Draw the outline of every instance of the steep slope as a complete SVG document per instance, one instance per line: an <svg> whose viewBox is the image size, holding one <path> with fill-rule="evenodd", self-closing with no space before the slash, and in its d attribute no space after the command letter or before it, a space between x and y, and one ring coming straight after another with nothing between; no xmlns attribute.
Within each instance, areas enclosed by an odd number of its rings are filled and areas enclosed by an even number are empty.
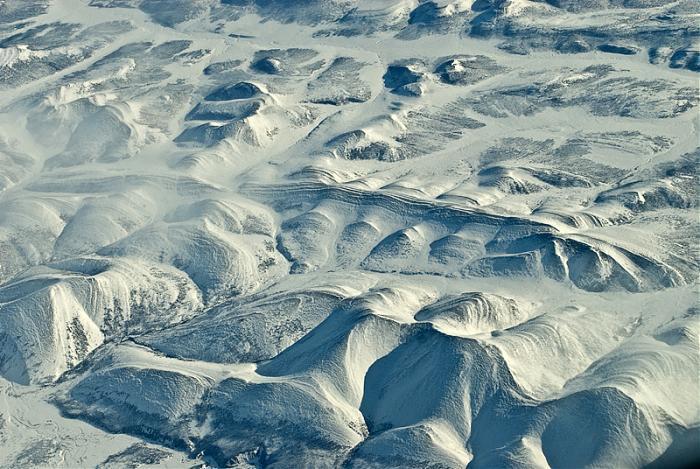
<svg viewBox="0 0 700 469"><path fill-rule="evenodd" d="M700 460L696 442L700 421L698 282L699 36L696 3L685 0L0 0L0 455L0 467L401 467L689 467Z"/></svg>

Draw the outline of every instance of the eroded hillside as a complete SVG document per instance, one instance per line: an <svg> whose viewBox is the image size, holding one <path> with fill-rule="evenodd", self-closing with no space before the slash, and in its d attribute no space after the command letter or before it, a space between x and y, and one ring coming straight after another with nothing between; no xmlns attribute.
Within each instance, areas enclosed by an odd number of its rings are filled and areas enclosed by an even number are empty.
<svg viewBox="0 0 700 469"><path fill-rule="evenodd" d="M0 452L6 467L116 467L208 465L246 467L643 467L655 461L659 467L700 456L692 447L700 428L697 278L698 268L698 73L700 66L698 7L692 0L0 0Z"/></svg>

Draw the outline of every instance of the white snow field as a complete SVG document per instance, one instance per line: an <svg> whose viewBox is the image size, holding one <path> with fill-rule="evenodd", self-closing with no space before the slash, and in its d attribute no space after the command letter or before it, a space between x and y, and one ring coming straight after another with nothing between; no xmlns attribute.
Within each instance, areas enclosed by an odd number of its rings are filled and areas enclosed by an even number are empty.
<svg viewBox="0 0 700 469"><path fill-rule="evenodd" d="M700 6L696 0L0 0L0 468L272 467L277 468L682 468L700 464L699 141Z"/></svg>

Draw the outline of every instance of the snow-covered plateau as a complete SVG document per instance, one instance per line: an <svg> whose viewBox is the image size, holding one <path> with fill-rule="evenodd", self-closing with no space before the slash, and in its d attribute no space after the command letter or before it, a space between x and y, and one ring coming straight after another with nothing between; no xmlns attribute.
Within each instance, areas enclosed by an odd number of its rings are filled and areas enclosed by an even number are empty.
<svg viewBox="0 0 700 469"><path fill-rule="evenodd" d="M279 468L682 468L700 464L700 353L699 349L700 179L700 6L696 0L0 0L0 468L274 467Z"/></svg>

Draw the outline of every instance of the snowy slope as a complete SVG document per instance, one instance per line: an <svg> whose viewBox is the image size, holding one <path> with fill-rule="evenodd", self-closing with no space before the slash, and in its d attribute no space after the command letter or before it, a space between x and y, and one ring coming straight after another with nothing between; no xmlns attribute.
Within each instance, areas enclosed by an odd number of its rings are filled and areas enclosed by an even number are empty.
<svg viewBox="0 0 700 469"><path fill-rule="evenodd" d="M698 246L700 8L690 0L0 0L0 452L1 467L173 467L198 465L248 467L664 467L700 461Z"/></svg>

